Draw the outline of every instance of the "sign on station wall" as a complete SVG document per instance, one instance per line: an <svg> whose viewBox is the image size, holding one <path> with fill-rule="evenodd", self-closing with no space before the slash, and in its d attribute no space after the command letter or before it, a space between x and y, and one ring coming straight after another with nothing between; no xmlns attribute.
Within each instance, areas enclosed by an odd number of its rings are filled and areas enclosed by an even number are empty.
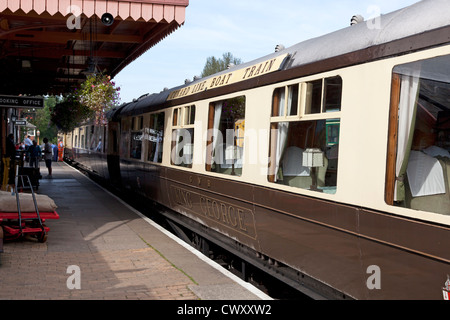
<svg viewBox="0 0 450 320"><path fill-rule="evenodd" d="M44 98L40 97L15 96L1 95L0 96L0 107L26 108L43 108L44 106Z"/></svg>

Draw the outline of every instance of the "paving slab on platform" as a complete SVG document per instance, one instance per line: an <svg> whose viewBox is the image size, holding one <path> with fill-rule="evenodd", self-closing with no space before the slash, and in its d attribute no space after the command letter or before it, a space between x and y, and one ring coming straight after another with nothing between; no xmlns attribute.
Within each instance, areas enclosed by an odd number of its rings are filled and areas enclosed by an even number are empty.
<svg viewBox="0 0 450 320"><path fill-rule="evenodd" d="M238 279L217 267L206 262L202 256L163 231L151 221L91 181L87 177L65 164L58 162L53 164L53 179L41 179L38 193L49 195L58 205L59 220L49 220L45 222L50 228L47 242L41 244L34 239L24 239L4 244L4 252L0 254L0 300L34 299L52 300L79 299L98 300L109 299L122 300L126 299L179 300L259 300L269 298L249 285L241 283ZM41 166L42 176L46 176L46 168ZM81 289L73 288L78 282Z"/></svg>

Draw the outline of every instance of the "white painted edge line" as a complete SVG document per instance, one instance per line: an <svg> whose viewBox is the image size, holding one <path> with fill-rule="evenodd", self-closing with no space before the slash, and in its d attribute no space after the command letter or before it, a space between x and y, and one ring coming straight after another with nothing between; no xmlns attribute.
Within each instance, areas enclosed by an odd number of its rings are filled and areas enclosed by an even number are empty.
<svg viewBox="0 0 450 320"><path fill-rule="evenodd" d="M245 288L263 300L273 300L273 299L252 285L244 281L240 278L230 272L215 262L209 259L197 250L169 232L161 227L150 219L134 209L130 208L138 215L147 222L178 243L195 255L200 259L208 264Z"/></svg>
<svg viewBox="0 0 450 320"><path fill-rule="evenodd" d="M174 235L157 224L150 219L115 195L110 192L94 181L85 176L85 175L75 168L64 162L63 163L67 166L73 170L79 173L84 177L104 191L116 199L120 202L130 210L132 211L145 221L176 242L195 255L200 259L209 265L234 281L258 297L263 300L275 300L269 296L249 283L243 280L232 273L225 269L217 263L209 259L200 252Z"/></svg>

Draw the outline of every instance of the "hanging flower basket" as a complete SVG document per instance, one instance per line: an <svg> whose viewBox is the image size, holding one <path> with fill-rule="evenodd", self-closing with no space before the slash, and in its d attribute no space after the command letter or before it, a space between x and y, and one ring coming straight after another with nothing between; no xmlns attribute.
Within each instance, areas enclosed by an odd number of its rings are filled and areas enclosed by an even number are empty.
<svg viewBox="0 0 450 320"><path fill-rule="evenodd" d="M105 113L119 104L119 95L120 88L115 88L115 83L111 81L109 76L102 74L95 74L87 77L86 81L82 83L80 88L76 94L79 102L90 109L94 117L95 124L100 125L106 124Z"/></svg>
<svg viewBox="0 0 450 320"><path fill-rule="evenodd" d="M92 113L90 109L86 106L80 104L76 96L72 94L69 94L59 103L54 106L51 111L51 120L57 127L61 131L66 133L71 131L82 122L86 119L90 117Z"/></svg>
<svg viewBox="0 0 450 320"><path fill-rule="evenodd" d="M93 118L95 125L105 125L107 121L105 115L106 112L119 104L119 95L120 88L115 88L115 83L111 81L109 76L102 74L96 74L94 75L89 75L85 81L81 85L79 89L75 89L74 92L66 96L62 102L57 104L52 111L51 120L62 132L69 132L82 123Z"/></svg>

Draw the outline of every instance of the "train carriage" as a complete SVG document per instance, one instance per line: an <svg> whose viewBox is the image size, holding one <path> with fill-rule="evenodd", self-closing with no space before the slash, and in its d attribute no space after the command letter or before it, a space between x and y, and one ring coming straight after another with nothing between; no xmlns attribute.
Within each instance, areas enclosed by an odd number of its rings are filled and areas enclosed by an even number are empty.
<svg viewBox="0 0 450 320"><path fill-rule="evenodd" d="M442 299L442 288L450 271L450 251L447 246L450 239L450 20L442 13L450 11L450 2L443 0L427 0L395 12L281 50L257 60L233 67L220 73L156 94L144 96L113 111L107 128L98 129L106 139L105 148L96 152L108 166L100 175L124 189L144 197L157 206L168 219L196 232L206 239L224 246L251 263L285 277L290 284L306 292L330 298L381 299ZM72 132L73 150L83 149L76 134Z"/></svg>

